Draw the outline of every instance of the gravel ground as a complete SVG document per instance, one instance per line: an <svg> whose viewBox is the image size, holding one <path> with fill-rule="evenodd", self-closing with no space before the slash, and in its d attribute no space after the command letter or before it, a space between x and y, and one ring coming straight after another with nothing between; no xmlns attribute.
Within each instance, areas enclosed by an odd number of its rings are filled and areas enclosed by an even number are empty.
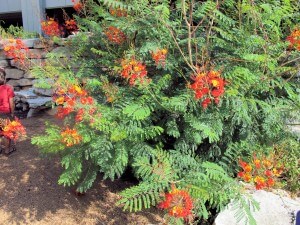
<svg viewBox="0 0 300 225"><path fill-rule="evenodd" d="M161 221L161 212L154 208L138 213L131 213L123 212L121 207L116 207L115 203L120 197L116 194L131 184L123 180L109 181L103 181L99 178L92 188L84 196L76 196L74 193L74 187L64 187L57 184L58 178L62 170L58 157L42 157L39 153L37 147L30 144L30 137L43 132L45 121L59 122L54 117L46 114L41 114L29 119L22 119L22 122L27 129L28 138L24 141L17 143L17 151L7 157L1 154L0 161L2 166L0 172L0 224L8 225L13 224L64 225L84 225L138 225L159 224Z"/></svg>

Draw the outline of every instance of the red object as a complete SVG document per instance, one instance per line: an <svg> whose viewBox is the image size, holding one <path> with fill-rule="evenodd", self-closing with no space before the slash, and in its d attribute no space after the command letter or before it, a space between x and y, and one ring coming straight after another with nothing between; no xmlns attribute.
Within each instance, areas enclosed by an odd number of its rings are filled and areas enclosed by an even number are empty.
<svg viewBox="0 0 300 225"><path fill-rule="evenodd" d="M111 43L116 44L121 44L125 42L127 37L126 36L124 32L123 32L119 29L113 26L109 26L104 32L107 37L107 38Z"/></svg>
<svg viewBox="0 0 300 225"><path fill-rule="evenodd" d="M133 58L129 60L127 59L122 60L121 64L122 66L121 76L124 78L129 80L129 84L132 86L133 86L139 83L142 84L145 82L149 82L148 78L147 77L147 72L145 64L136 60Z"/></svg>
<svg viewBox="0 0 300 225"><path fill-rule="evenodd" d="M220 100L220 97L224 94L225 90L226 81L222 78L220 72L216 71L200 72L200 71L196 73L198 74L193 75L192 78L194 82L191 84L189 84L189 88L193 90L194 92L194 96L196 100L202 100L201 106L205 109L211 104L213 99L215 104L219 104Z"/></svg>
<svg viewBox="0 0 300 225"><path fill-rule="evenodd" d="M180 190L176 188L172 188L171 192L165 194L165 200L158 205L159 208L166 209L171 216L179 218L186 218L190 215L192 214L193 204L192 198L190 196L188 192L184 190Z"/></svg>
<svg viewBox="0 0 300 225"><path fill-rule="evenodd" d="M13 90L11 86L5 84L0 86L0 113L9 113L11 112L9 103L9 99L14 97L15 95Z"/></svg>

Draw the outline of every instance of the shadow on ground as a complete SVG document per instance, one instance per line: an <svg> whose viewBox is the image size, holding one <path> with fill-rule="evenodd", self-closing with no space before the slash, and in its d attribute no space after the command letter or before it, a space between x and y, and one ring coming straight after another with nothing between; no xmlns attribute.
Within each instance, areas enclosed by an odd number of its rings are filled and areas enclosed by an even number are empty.
<svg viewBox="0 0 300 225"><path fill-rule="evenodd" d="M42 157L39 153L37 147L30 144L30 137L43 132L44 128L44 123L46 120L55 121L53 117L45 115L41 115L28 119L21 120L27 129L28 139L17 144L17 151L7 158L7 157L1 154L0 159L2 166L0 172L0 224L62 224L66 225L70 224L105 225L128 225L158 224L161 220L159 215L160 211L154 209L138 213L132 213L123 212L121 208L114 205L118 198L117 192L131 185L127 182L118 180L114 182L97 180L92 189L88 191L86 195L82 196L76 196L72 188L66 188L57 184L57 181L62 169L60 168L59 158L55 157L50 158Z"/></svg>

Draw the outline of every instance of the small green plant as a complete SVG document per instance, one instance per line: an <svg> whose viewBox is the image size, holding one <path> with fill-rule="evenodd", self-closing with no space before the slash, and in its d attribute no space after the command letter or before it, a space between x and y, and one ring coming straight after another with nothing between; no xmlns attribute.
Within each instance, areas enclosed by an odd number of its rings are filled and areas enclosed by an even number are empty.
<svg viewBox="0 0 300 225"><path fill-rule="evenodd" d="M0 26L0 35L2 39L17 38L35 38L39 36L38 33L34 32L29 32L24 30L23 27L15 26L11 25L7 28L4 28Z"/></svg>

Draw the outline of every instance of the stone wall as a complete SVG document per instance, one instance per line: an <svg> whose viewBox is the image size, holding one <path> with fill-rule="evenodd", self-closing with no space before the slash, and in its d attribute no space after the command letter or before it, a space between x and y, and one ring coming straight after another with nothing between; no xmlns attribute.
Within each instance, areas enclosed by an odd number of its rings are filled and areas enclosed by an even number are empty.
<svg viewBox="0 0 300 225"><path fill-rule="evenodd" d="M11 58L7 58L3 49L3 45L0 45L0 67L4 68L6 72L6 82L12 86L13 86L15 91L25 90L31 88L32 88L35 79L30 72L31 67L37 65L42 65L47 59L47 53L54 51L57 51L57 48L64 48L61 46L55 45L49 41L38 39L24 39L23 41L25 45L29 48L28 54L28 59L26 64L29 68L25 70L24 67Z"/></svg>
<svg viewBox="0 0 300 225"><path fill-rule="evenodd" d="M13 86L16 95L15 99L16 111L20 113L21 112L27 113L31 109L29 108L38 107L34 103L32 107L30 102L33 98L42 104L47 102L46 101L53 94L52 90L33 87L36 80L30 71L33 66L42 66L47 60L47 53L62 53L67 52L64 46L55 44L48 40L40 39L34 38L36 39L22 39L23 43L29 48L27 55L28 59L26 59L26 70L21 64L17 62L12 58L6 57L3 44L0 44L0 67L4 68L6 72L6 83ZM66 39L63 39L62 42L65 43ZM6 39L0 42L5 43Z"/></svg>

